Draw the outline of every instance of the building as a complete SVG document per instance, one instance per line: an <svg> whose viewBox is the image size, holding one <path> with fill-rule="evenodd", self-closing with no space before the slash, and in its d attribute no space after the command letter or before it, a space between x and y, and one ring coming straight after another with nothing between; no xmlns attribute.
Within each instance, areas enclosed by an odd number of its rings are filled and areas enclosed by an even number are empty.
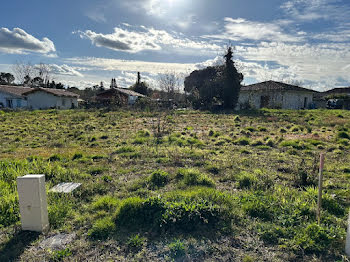
<svg viewBox="0 0 350 262"><path fill-rule="evenodd" d="M137 99L142 97L146 97L146 96L128 89L120 88L114 88L114 87L107 90L103 91L96 95L95 100L100 103L105 104L111 104L128 105L132 105L136 103Z"/></svg>
<svg viewBox="0 0 350 262"><path fill-rule="evenodd" d="M319 92L312 90L308 89L297 86L274 81L268 81L264 82L242 87L240 93L237 107L236 110L243 109L247 109L251 108L256 109L265 108L288 109L307 109L313 107L313 98L314 94Z"/></svg>
<svg viewBox="0 0 350 262"><path fill-rule="evenodd" d="M67 91L63 89L39 88L33 88L17 86L4 86L0 85L0 107L10 108L17 109L15 108L34 109L48 109L52 108L63 109L69 109L78 107L78 101L79 95Z"/></svg>

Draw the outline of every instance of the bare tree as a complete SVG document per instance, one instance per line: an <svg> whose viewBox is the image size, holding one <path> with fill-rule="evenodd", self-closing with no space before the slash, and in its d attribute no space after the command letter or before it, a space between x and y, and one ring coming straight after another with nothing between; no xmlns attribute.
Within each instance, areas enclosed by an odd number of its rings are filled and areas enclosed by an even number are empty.
<svg viewBox="0 0 350 262"><path fill-rule="evenodd" d="M51 69L49 65L43 63L39 63L41 64L35 66L36 76L41 78L43 83L46 85L51 79Z"/></svg>
<svg viewBox="0 0 350 262"><path fill-rule="evenodd" d="M171 72L169 71L162 74L159 74L158 82L160 90L164 92L166 100L167 99L176 99L176 95L179 94L181 85L181 79L180 75L175 72Z"/></svg>
<svg viewBox="0 0 350 262"><path fill-rule="evenodd" d="M12 69L15 75L15 77L20 84L23 84L28 81L29 78L32 79L35 71L34 67L31 63L27 62L27 63L18 61L13 65Z"/></svg>
<svg viewBox="0 0 350 262"><path fill-rule="evenodd" d="M41 63L37 65L33 65L29 62L20 62L18 61L14 64L12 69L18 82L22 84L33 86L47 86L49 82L52 78L52 73L50 65L42 63Z"/></svg>

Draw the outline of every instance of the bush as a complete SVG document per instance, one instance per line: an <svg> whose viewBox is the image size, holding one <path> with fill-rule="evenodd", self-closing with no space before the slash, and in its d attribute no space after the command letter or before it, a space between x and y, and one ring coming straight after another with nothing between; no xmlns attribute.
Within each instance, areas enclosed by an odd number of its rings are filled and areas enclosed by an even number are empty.
<svg viewBox="0 0 350 262"><path fill-rule="evenodd" d="M320 226L316 223L312 223L305 228L300 229L294 239L295 244L308 253L317 253L326 252L327 250L338 249L342 246L341 239L341 235L346 232L342 232L338 229Z"/></svg>
<svg viewBox="0 0 350 262"><path fill-rule="evenodd" d="M201 174L199 170L195 169L179 169L178 172L177 177L181 177L182 179L182 183L187 186L200 186L215 187L215 181L211 178L208 176L204 174Z"/></svg>
<svg viewBox="0 0 350 262"><path fill-rule="evenodd" d="M161 187L165 186L168 182L169 180L169 174L167 172L160 170L156 170L158 171L154 171L149 178L149 181L153 188L154 187Z"/></svg>
<svg viewBox="0 0 350 262"><path fill-rule="evenodd" d="M350 140L350 135L345 131L341 131L337 133L337 138L340 139L346 139Z"/></svg>
<svg viewBox="0 0 350 262"><path fill-rule="evenodd" d="M248 173L246 172L242 172L238 177L238 187L242 189L246 188L250 188L258 183L258 180L255 174Z"/></svg>
<svg viewBox="0 0 350 262"><path fill-rule="evenodd" d="M88 236L93 239L106 239L111 234L115 231L115 225L112 218L110 217L106 217L101 219L96 220L92 227L88 232Z"/></svg>
<svg viewBox="0 0 350 262"><path fill-rule="evenodd" d="M172 231L177 232L181 231L186 233L194 231L204 227L207 229L221 229L230 227L232 220L237 220L239 216L235 205L232 198L225 194L212 189L198 189L189 191L178 191L161 196L146 199L136 198L131 198L123 200L115 216L115 222L118 228L134 231L147 230L151 230L158 233Z"/></svg>
<svg viewBox="0 0 350 262"><path fill-rule="evenodd" d="M236 144L243 145L249 145L250 143L249 139L244 137L242 137L235 141Z"/></svg>
<svg viewBox="0 0 350 262"><path fill-rule="evenodd" d="M186 250L185 246L183 242L179 240L176 240L169 244L170 257L174 259L178 259L185 256L186 254Z"/></svg>
<svg viewBox="0 0 350 262"><path fill-rule="evenodd" d="M144 237L140 237L139 233L130 237L127 242L128 249L131 251L136 252L142 249L142 248L144 244L146 239Z"/></svg>
<svg viewBox="0 0 350 262"><path fill-rule="evenodd" d="M92 208L95 210L103 210L107 212L109 212L115 210L118 206L119 202L118 199L114 198L111 196L101 196L103 197L98 197L92 204Z"/></svg>

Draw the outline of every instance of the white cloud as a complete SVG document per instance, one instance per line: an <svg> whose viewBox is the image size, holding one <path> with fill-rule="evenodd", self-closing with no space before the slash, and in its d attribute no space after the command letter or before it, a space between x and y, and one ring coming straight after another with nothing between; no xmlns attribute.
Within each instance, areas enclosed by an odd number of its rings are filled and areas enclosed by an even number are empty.
<svg viewBox="0 0 350 262"><path fill-rule="evenodd" d="M342 22L348 20L350 16L350 7L348 3L344 3L347 1L335 0L291 0L284 3L281 8L294 19L306 21L309 21L322 19Z"/></svg>
<svg viewBox="0 0 350 262"><path fill-rule="evenodd" d="M153 28L150 28L142 26L134 30L129 30L116 27L113 34L107 34L97 33L90 30L84 32L80 31L76 32L80 35L80 37L89 39L95 45L99 47L105 47L113 50L132 53L136 53L147 50L158 51L175 52L184 54L185 53L193 55L208 55L208 53L215 53L219 50L222 50L220 46L216 44L212 44L207 41L198 41L192 40L181 35L177 35L176 33L171 34L164 30L157 30Z"/></svg>
<svg viewBox="0 0 350 262"><path fill-rule="evenodd" d="M143 72L151 74L155 74L162 73L169 71L182 72L187 72L190 70L195 68L195 64L191 63L170 63L152 62L129 60L111 59L88 57L82 58L73 58L65 59L66 63L69 63L75 65L82 66L85 68L89 68L92 70L115 71L122 71Z"/></svg>
<svg viewBox="0 0 350 262"><path fill-rule="evenodd" d="M222 33L215 35L207 35L203 37L209 38L224 39L236 41L244 40L248 40L261 41L259 40L268 41L295 42L303 40L303 36L301 35L298 36L290 34L284 33L284 29L280 26L286 25L286 21L278 21L267 23L261 22L251 21L241 18L235 19L227 17L224 19L225 23L224 30Z"/></svg>
<svg viewBox="0 0 350 262"><path fill-rule="evenodd" d="M50 72L55 75L73 76L82 77L84 76L74 68L65 64L61 65L54 64L50 64L49 66L50 68Z"/></svg>
<svg viewBox="0 0 350 262"><path fill-rule="evenodd" d="M0 51L7 53L15 53L19 54L29 52L33 52L45 54L52 53L56 51L54 44L51 40L45 37L41 40L38 39L31 35L27 33L22 29L18 28L14 28L12 31L7 28L2 27L0 30Z"/></svg>
<svg viewBox="0 0 350 262"><path fill-rule="evenodd" d="M339 79L350 82L350 76L348 70L341 70L349 66L350 56L350 48L348 44L339 43L327 44L307 44L299 45L297 44L271 43L264 42L256 46L241 46L237 47L237 52L244 61L272 64L275 65L267 67L270 72L277 72L277 74L273 73L274 77L280 75L279 79L291 77L299 81L308 82L310 87L333 87L340 84ZM256 79L262 79L258 77Z"/></svg>

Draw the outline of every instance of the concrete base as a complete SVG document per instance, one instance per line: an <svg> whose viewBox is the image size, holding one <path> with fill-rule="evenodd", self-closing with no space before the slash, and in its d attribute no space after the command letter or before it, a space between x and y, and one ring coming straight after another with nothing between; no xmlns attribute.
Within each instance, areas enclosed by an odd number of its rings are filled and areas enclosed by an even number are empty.
<svg viewBox="0 0 350 262"><path fill-rule="evenodd" d="M43 232L48 231L49 227L47 204L46 190L45 185L45 175L28 175L17 178L17 187L19 198L19 203L21 218L22 230L30 231Z"/></svg>

